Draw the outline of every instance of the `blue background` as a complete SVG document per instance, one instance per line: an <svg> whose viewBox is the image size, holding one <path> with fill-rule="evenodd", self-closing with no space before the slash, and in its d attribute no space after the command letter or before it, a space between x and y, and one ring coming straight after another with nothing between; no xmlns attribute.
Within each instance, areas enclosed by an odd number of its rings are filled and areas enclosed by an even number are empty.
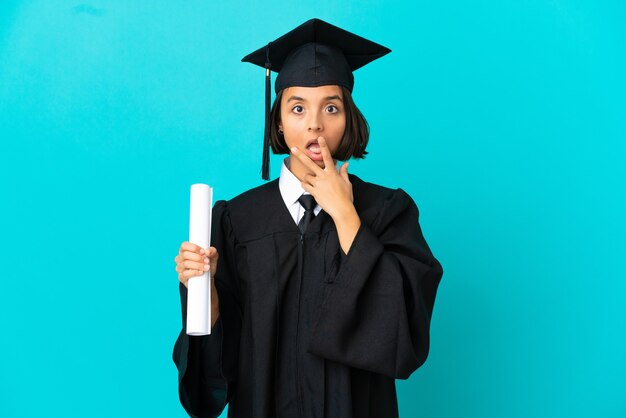
<svg viewBox="0 0 626 418"><path fill-rule="evenodd" d="M189 186L198 181L212 184L219 199L227 199L262 182L259 175L263 124L263 69L239 62L242 56L314 16L391 47L393 53L356 72L355 99L372 126L370 156L351 165L351 171L367 180L408 191L420 207L423 232L445 271L433 316L431 353L427 363L406 381L397 381L402 417L626 417L625 221L626 137L626 4L621 1L505 1L307 2L111 1L3 1L0 7L0 229L2 237L0 295L0 417L78 417L185 416L177 398L177 374L170 354L181 324L177 279L173 260L180 242L187 239ZM272 174L277 177L280 158L274 156Z"/></svg>

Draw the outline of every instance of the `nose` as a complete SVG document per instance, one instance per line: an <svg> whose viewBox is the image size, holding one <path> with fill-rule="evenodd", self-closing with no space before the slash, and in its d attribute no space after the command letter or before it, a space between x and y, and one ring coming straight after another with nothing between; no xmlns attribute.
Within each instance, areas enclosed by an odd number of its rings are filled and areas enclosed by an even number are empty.
<svg viewBox="0 0 626 418"><path fill-rule="evenodd" d="M310 118L308 122L308 131L311 132L315 132L320 131L323 129L323 125L319 115L318 112L313 112L310 114Z"/></svg>

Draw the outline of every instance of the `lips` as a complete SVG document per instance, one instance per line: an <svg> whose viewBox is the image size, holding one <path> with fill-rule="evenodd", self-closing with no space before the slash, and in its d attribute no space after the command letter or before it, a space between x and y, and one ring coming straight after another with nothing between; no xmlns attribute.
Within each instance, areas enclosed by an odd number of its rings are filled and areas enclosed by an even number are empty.
<svg viewBox="0 0 626 418"><path fill-rule="evenodd" d="M306 148L312 152L317 153L321 153L321 149L319 145L317 144L311 144Z"/></svg>
<svg viewBox="0 0 626 418"><path fill-rule="evenodd" d="M306 144L306 148L307 148L313 144L319 145L318 140L317 138L312 138L314 139L309 139Z"/></svg>
<svg viewBox="0 0 626 418"><path fill-rule="evenodd" d="M317 139L309 139L311 140L307 141L306 149L312 152L312 153L319 154L321 153L321 149Z"/></svg>
<svg viewBox="0 0 626 418"><path fill-rule="evenodd" d="M321 153L321 148L318 142L317 138L313 139L311 139L307 141L306 148L306 153L309 157L310 158L315 161L322 161L323 157Z"/></svg>

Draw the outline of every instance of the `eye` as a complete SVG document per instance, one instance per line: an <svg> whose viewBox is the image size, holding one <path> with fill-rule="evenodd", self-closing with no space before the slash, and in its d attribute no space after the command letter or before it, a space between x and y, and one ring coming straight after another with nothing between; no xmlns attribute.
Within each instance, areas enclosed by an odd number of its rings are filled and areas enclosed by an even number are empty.
<svg viewBox="0 0 626 418"><path fill-rule="evenodd" d="M334 105L330 105L326 107L326 110L330 113L338 113L339 111L339 109Z"/></svg>
<svg viewBox="0 0 626 418"><path fill-rule="evenodd" d="M292 110L294 113L299 114L303 112L304 110L302 106L301 105L297 105L293 107Z"/></svg>

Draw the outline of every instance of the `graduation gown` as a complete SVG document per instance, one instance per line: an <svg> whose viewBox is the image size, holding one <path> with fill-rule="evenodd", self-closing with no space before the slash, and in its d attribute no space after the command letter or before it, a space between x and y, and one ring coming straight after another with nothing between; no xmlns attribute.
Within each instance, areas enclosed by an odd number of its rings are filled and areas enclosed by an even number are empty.
<svg viewBox="0 0 626 418"><path fill-rule="evenodd" d="M333 220L323 209L311 222L305 234L301 235L281 197L277 179L250 190L228 201L217 201L213 209L212 244L220 252L215 282L219 297L220 315L210 336L187 336L185 330L187 288L180 283L183 328L174 346L173 359L179 371L179 397L184 408L192 417L217 417L228 403L228 417L345 418L377 418L398 416L395 379L405 379L425 361L429 348L429 327L436 293L443 271L424 240L418 221L418 207L402 189L395 190L368 183L350 174L356 208L362 223L347 255L341 249Z"/></svg>

